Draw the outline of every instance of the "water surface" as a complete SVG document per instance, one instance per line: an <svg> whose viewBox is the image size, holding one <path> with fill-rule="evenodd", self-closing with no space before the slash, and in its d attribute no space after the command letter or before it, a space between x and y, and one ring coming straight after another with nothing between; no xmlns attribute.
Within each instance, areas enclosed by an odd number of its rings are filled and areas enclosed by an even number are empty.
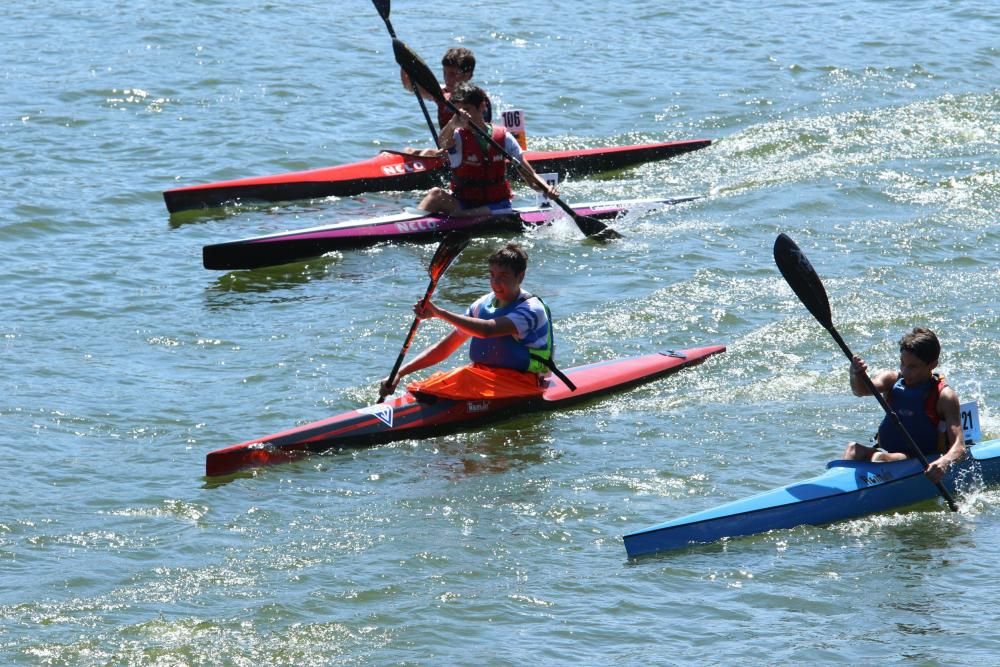
<svg viewBox="0 0 1000 667"><path fill-rule="evenodd" d="M313 459L216 484L202 478L207 451L372 402L400 347L412 304L423 292L432 246L382 247L254 272L214 273L200 268L202 244L393 211L415 202L420 193L383 193L170 219L159 193L180 185L346 163L389 149L430 144L419 110L400 87L385 27L368 2L274 4L182 1L103 4L81 1L7 7L2 73L0 242L4 243L0 454L6 483L0 493L0 650L5 664L548 664L819 663L992 664L1000 648L992 633L992 555L1000 546L1000 505L995 491L970 495L952 515L941 504L824 527L805 527L628 562L621 534L818 473L849 439L866 438L880 418L878 404L849 396L846 360L784 284L770 257L776 233L790 233L822 274L840 333L876 367L895 363L898 336L916 323L937 329L946 348L941 367L964 400L978 399L986 431L996 437L1000 196L997 13L987 2L653 3L395 2L392 17L397 32L433 65L449 45L468 45L478 56L477 76L500 106L525 110L531 148L552 149L708 137L713 147L671 161L562 185L569 201L705 194L697 203L630 214L615 225L627 238L604 246L585 243L568 223L523 237L532 259L526 286L543 295L558 319L560 365L723 342L729 352L699 367L624 395L562 413L528 416L479 431ZM484 260L505 236L475 241L437 289L439 303L460 308L485 290ZM420 329L414 351L446 332L433 322Z"/></svg>

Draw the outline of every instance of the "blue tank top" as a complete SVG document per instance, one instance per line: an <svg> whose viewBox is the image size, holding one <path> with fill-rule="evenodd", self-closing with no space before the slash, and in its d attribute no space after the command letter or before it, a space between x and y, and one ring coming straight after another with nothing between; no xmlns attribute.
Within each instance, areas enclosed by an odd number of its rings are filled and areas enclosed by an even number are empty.
<svg viewBox="0 0 1000 667"><path fill-rule="evenodd" d="M935 377L914 387L906 387L901 376L891 389L889 402L902 423L925 456L938 455L938 423L932 420L927 411L927 400L932 390L938 385L939 379ZM886 415L878 429L878 445L888 452L914 455L907 440L890 416Z"/></svg>

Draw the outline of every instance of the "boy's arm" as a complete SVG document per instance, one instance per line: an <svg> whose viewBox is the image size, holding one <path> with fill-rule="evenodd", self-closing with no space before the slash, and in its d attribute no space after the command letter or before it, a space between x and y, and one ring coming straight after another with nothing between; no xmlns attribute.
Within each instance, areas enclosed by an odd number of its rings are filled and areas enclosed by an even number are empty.
<svg viewBox="0 0 1000 667"><path fill-rule="evenodd" d="M960 403L956 392L950 387L944 387L938 400L938 412L946 426L946 438L949 448L942 458L947 457L954 463L964 458L966 452L964 434L961 423L961 412Z"/></svg>
<svg viewBox="0 0 1000 667"><path fill-rule="evenodd" d="M384 378L381 385L386 395L393 393L398 383L403 377L412 373L437 364L446 359L452 354L467 340L468 336L457 330L453 330L452 332L433 345L427 348L408 363L404 364L398 372L394 382L390 384L391 378Z"/></svg>
<svg viewBox="0 0 1000 667"><path fill-rule="evenodd" d="M415 86L406 71L401 68L400 71L400 77L403 87L408 91L413 91ZM435 98L427 91L421 87L417 86L416 87L419 93L422 98L428 100L434 100Z"/></svg>
<svg viewBox="0 0 1000 667"><path fill-rule="evenodd" d="M937 409L946 426L945 437L949 446L947 451L929 465L925 473L929 479L938 483L951 466L951 465L960 461L966 456L966 450L963 431L961 427L960 404L956 392L950 387L945 387L938 400Z"/></svg>
<svg viewBox="0 0 1000 667"><path fill-rule="evenodd" d="M551 198L559 196L554 188L553 188L541 178L527 160L522 158L519 172L522 178L526 183L530 187L535 190L544 193Z"/></svg>
<svg viewBox="0 0 1000 667"><path fill-rule="evenodd" d="M867 373L868 368L866 363L861 357L854 355L850 368L850 386L853 394L858 397L872 395L867 385L862 377ZM882 370L869 377L876 390L880 393L884 394L889 391L898 379L898 371Z"/></svg>
<svg viewBox="0 0 1000 667"><path fill-rule="evenodd" d="M439 146L441 151L450 151L456 144L456 132L462 125L462 119L460 114L454 114L441 130L439 137Z"/></svg>
<svg viewBox="0 0 1000 667"><path fill-rule="evenodd" d="M456 330L467 337L472 336L479 338L488 338L509 335L516 335L518 331L514 323L510 318L503 316L491 320L481 319L462 314L454 313L438 307L429 301L427 311L432 316L441 319L455 327Z"/></svg>

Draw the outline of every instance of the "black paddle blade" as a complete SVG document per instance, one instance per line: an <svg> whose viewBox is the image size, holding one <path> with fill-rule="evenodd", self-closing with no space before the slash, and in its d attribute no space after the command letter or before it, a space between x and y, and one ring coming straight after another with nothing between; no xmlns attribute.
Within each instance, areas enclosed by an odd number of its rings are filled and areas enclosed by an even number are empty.
<svg viewBox="0 0 1000 667"><path fill-rule="evenodd" d="M773 250L775 262L786 281L800 300L815 318L828 330L833 331L831 310L827 294L821 280L809 261L794 241L782 232L776 239Z"/></svg>
<svg viewBox="0 0 1000 667"><path fill-rule="evenodd" d="M571 217L581 231L589 238L601 241L622 238L622 235L612 229L596 218L581 215L575 211L559 197L551 197L551 201L554 201L565 213Z"/></svg>
<svg viewBox="0 0 1000 667"><path fill-rule="evenodd" d="M467 235L460 232L449 232L441 242L432 259L428 268L428 273L433 281L437 281L443 274L454 260L470 242L471 238Z"/></svg>
<svg viewBox="0 0 1000 667"><path fill-rule="evenodd" d="M388 20L390 15L390 0L372 0L375 7L379 13L383 20Z"/></svg>
<svg viewBox="0 0 1000 667"><path fill-rule="evenodd" d="M437 100L441 102L445 101L444 94L437 79L426 63L401 40L393 38L393 50L396 61L409 76L411 80L429 93Z"/></svg>
<svg viewBox="0 0 1000 667"><path fill-rule="evenodd" d="M623 238L623 235L618 232L597 219L585 216L577 216L574 221L587 237L599 241L605 241Z"/></svg>

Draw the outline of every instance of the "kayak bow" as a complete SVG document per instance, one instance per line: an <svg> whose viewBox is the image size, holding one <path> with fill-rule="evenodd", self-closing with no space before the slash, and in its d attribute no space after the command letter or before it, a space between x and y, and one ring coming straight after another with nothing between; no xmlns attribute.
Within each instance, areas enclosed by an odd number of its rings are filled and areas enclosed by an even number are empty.
<svg viewBox="0 0 1000 667"><path fill-rule="evenodd" d="M509 213L475 217L450 217L404 213L374 218L341 222L299 230L278 233L203 246L203 264L206 269L223 270L250 269L287 263L319 256L331 251L361 248L384 242L413 242L424 243L440 240L446 232L460 231L470 235L484 235L499 232L520 232L526 227L544 225L563 215L561 210L548 205L512 208ZM580 204L572 208L581 215L601 219L613 218L637 206L670 205L698 199L697 195L670 199L650 199Z"/></svg>
<svg viewBox="0 0 1000 667"><path fill-rule="evenodd" d="M826 472L813 478L656 525L624 536L624 544L629 558L701 543L710 543L724 538L750 535L802 525L820 525L906 507L939 496L935 485L924 476L920 460L909 459L902 461L879 463L839 460L831 461ZM1000 440L994 439L970 447L968 459L952 467L942 482L952 492L960 482L980 482L987 485L1000 483Z"/></svg>
<svg viewBox="0 0 1000 667"><path fill-rule="evenodd" d="M211 452L206 456L206 477L228 475L243 469L286 462L311 454L374 445L404 439L430 437L453 432L531 412L547 411L572 405L613 392L618 392L703 362L708 357L725 351L725 346L708 346L671 352L665 352L586 365L565 370L578 389L572 391L558 380L550 382L547 389L539 397L465 400L438 399L422 400L408 392L387 402L354 410L323 420Z"/></svg>
<svg viewBox="0 0 1000 667"><path fill-rule="evenodd" d="M234 202L274 202L337 196L349 196L367 192L420 190L439 185L446 171L443 159L416 156L400 152L384 151L373 158L352 164L266 176L246 178L177 188L162 192L169 213L202 208L213 208ZM558 151L526 151L523 156L540 173L559 173L562 181L568 176L579 177L602 172L627 168L648 162L661 160L709 146L712 141L705 139Z"/></svg>

